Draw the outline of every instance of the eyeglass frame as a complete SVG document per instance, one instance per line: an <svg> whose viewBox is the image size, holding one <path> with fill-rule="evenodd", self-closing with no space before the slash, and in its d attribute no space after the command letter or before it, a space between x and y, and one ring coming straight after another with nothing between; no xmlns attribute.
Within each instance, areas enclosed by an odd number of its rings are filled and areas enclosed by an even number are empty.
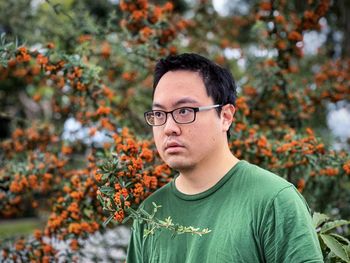
<svg viewBox="0 0 350 263"><path fill-rule="evenodd" d="M193 123L196 119L196 113L199 112L208 110L224 106L220 104L216 104L214 105L205 106L197 107L180 107L175 109L171 111L156 110L152 110L144 112L144 117L148 125L153 127L156 126L160 126L165 125L168 119L168 114L170 113L175 123L180 124L188 124ZM188 122L178 122L173 115L174 111L180 110L181 109L192 109L194 113L194 117L192 121ZM161 112L165 113L165 118L164 123L156 125L153 125L148 122L146 115L149 113L155 112L153 111Z"/></svg>

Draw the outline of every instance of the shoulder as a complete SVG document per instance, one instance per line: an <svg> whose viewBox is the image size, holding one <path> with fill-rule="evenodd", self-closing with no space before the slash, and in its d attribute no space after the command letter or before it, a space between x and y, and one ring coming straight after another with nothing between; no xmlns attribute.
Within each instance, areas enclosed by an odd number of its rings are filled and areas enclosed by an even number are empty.
<svg viewBox="0 0 350 263"><path fill-rule="evenodd" d="M293 187L293 184L292 184L283 178L271 172L256 165L250 163L246 161L243 161L241 168L239 171L239 177L244 183L248 184L250 189L255 190L259 189L268 191L272 194L276 194L283 189Z"/></svg>
<svg viewBox="0 0 350 263"><path fill-rule="evenodd" d="M240 183L244 186L245 190L249 191L254 198L255 196L255 200L259 200L264 203L272 205L277 202L282 205L284 203L287 207L289 202L295 202L301 205L308 207L305 200L292 183L289 182L283 178L271 172L256 165L251 164L245 160L239 172L238 176L240 179Z"/></svg>

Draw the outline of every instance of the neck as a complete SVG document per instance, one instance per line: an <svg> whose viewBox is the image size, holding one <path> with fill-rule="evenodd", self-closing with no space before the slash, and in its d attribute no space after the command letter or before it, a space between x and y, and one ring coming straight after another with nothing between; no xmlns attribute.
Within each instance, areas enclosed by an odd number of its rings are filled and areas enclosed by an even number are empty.
<svg viewBox="0 0 350 263"><path fill-rule="evenodd" d="M220 155L216 155L217 157L210 160L206 160L199 165L194 166L190 169L180 171L180 175L176 179L175 184L177 189L181 192L187 194L197 194L203 192L207 190L213 186L222 178L223 178L226 174L233 166L237 164L239 160L227 149Z"/></svg>

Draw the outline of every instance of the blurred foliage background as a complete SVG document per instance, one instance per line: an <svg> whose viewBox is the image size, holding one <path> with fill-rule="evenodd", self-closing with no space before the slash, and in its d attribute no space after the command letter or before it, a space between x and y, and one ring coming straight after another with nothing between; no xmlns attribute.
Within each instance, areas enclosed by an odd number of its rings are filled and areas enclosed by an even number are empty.
<svg viewBox="0 0 350 263"><path fill-rule="evenodd" d="M109 1L72 0L54 1L27 0L5 1L0 2L0 189L0 216L4 224L11 223L17 218L36 218L43 227L25 240L16 231L9 241L4 242L2 260L30 260L57 261L60 257L78 260L88 239L94 234L108 231L102 223L108 218L113 219L109 225L112 229L126 218L128 207L136 208L141 201L169 180L174 173L161 162L152 144L151 129L145 125L143 114L151 105L152 73L155 63L160 57L175 53L192 52L200 53L232 71L238 85L237 115L232 130L230 145L236 156L273 171L295 184L307 200L312 210L325 213L337 221L332 241L339 246L330 248L327 237L319 235L325 258L330 262L349 260L349 244L337 235L349 236L346 220L350 219L350 166L348 132L340 139L330 128L327 118L332 110L342 110L344 119L334 125L346 130L349 113L350 77L350 17L350 3L344 0L272 1L259 0L211 1L202 0L156 1L139 0ZM57 239L69 245L63 249L57 244ZM324 218L314 225L328 221ZM123 165L115 166L116 160Z"/></svg>

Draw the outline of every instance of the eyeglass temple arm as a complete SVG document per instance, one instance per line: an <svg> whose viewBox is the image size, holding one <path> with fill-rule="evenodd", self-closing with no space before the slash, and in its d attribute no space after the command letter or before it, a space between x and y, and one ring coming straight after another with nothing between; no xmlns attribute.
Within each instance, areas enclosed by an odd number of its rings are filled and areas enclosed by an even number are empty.
<svg viewBox="0 0 350 263"><path fill-rule="evenodd" d="M217 105L212 105L208 106L198 107L198 111L202 111L218 107L223 106L219 104L215 104Z"/></svg>

